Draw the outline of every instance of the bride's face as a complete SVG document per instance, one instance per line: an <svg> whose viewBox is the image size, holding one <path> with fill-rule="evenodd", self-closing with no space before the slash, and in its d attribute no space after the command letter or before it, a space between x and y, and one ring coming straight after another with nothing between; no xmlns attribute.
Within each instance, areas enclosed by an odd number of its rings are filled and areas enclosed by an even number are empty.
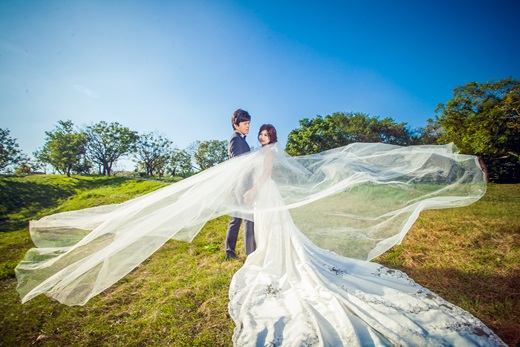
<svg viewBox="0 0 520 347"><path fill-rule="evenodd" d="M267 130L263 130L259 133L258 138L258 139L261 145L264 146L270 143L270 139Z"/></svg>

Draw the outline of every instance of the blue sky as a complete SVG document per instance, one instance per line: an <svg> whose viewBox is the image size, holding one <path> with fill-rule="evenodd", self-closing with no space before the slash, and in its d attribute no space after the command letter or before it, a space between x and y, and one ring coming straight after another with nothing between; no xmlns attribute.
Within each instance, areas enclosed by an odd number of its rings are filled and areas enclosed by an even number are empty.
<svg viewBox="0 0 520 347"><path fill-rule="evenodd" d="M342 111L364 112L372 116L390 117L416 128L426 124L426 119L432 117L437 104L449 100L455 87L474 81L482 83L507 77L520 78L520 28L517 23L520 6L518 1L347 1L205 1L201 0L159 1L53 1L0 0L0 128L8 128L26 153L30 154L44 144L45 132L53 129L59 120L71 119L78 127L102 121L118 122L140 133L156 131L171 139L178 148L184 148L196 140L227 140L231 134L230 116L235 109L244 107L252 116L252 135L264 122L276 125L283 144L290 130L298 127L300 119ZM249 144L258 147L257 141L250 136Z"/></svg>

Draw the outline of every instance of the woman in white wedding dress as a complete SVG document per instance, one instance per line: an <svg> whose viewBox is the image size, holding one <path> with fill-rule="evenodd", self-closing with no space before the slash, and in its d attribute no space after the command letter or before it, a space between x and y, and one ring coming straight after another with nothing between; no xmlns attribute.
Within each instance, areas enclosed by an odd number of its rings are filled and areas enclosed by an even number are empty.
<svg viewBox="0 0 520 347"><path fill-rule="evenodd" d="M254 201L258 210L254 218L258 249L247 258L243 267L234 275L231 285L229 311L237 326L233 338L234 344L238 346L477 346L499 345L504 344L483 323L467 312L448 302L414 282L406 274L374 263L343 257L316 247L298 229L287 210L272 212L267 208L284 204L275 183L270 179L276 146L266 150L263 171L254 188L245 194L245 201ZM259 140L264 147L270 143L269 137L276 141L276 130L270 125L265 125L260 129Z"/></svg>
<svg viewBox="0 0 520 347"><path fill-rule="evenodd" d="M485 192L486 186L482 171L475 157L458 154L453 145L403 147L381 144L354 144L318 154L292 158L277 147L275 127L264 125L259 131L260 150L234 158L187 179L125 203L56 214L30 223L31 236L37 247L30 250L16 269L19 292L24 302L40 294L45 294L69 305L82 305L124 276L170 239L191 241L208 220L226 214L254 220L257 250L249 255L243 267L234 275L230 288L229 311L236 324L232 342L237 346L499 346L505 345L494 333L475 317L415 283L403 273L369 261L400 242L423 209L463 206L478 200Z"/></svg>

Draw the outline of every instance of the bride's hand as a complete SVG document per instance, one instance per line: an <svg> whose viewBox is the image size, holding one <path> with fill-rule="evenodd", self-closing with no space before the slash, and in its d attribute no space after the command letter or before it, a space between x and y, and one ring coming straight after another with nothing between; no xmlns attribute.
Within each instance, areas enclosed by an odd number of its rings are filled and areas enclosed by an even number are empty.
<svg viewBox="0 0 520 347"><path fill-rule="evenodd" d="M253 200L256 194L256 190L254 188L249 190L243 195L244 201L244 202L250 204Z"/></svg>

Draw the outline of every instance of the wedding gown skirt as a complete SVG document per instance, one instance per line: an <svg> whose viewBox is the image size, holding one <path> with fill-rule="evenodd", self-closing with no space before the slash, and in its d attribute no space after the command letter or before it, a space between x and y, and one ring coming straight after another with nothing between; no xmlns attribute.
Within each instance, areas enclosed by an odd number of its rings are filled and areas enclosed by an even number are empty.
<svg viewBox="0 0 520 347"><path fill-rule="evenodd" d="M230 288L230 298L229 311L236 324L233 338L234 346L506 346L503 342L477 318L417 284L404 273L372 262L343 257L315 246L303 235L293 223L289 212L263 213L255 215L255 230L258 249L249 255L243 267L234 275ZM267 191L270 202L277 193L273 184Z"/></svg>

